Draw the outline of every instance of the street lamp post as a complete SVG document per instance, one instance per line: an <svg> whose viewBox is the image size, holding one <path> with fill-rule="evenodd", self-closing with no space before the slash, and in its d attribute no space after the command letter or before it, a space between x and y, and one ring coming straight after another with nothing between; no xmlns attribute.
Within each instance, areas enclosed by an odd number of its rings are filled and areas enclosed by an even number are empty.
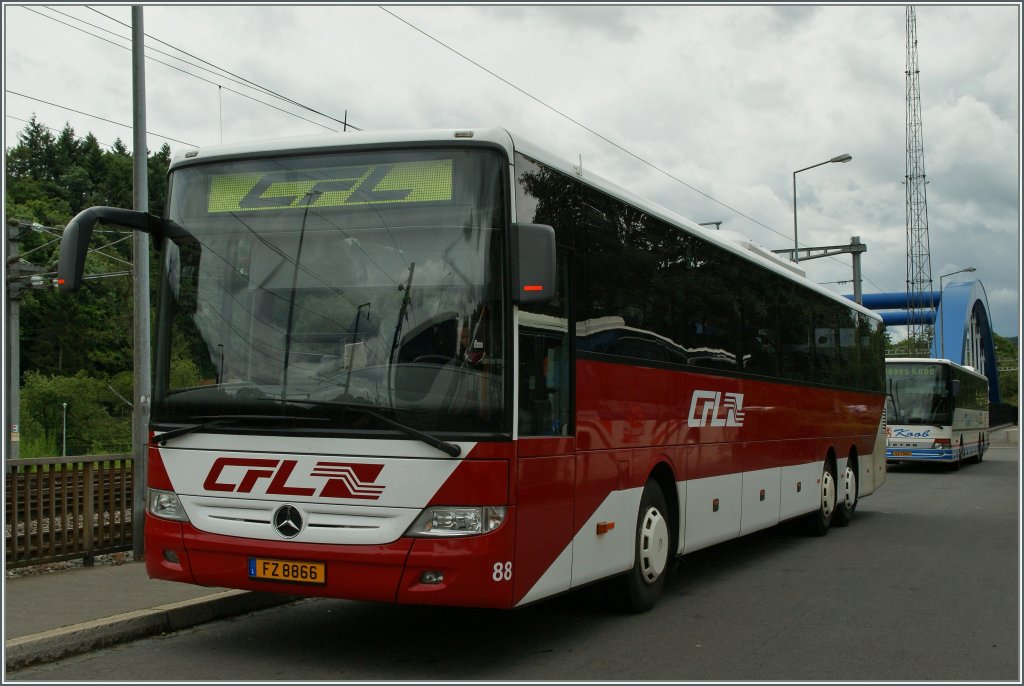
<svg viewBox="0 0 1024 686"><path fill-rule="evenodd" d="M939 326L940 332L940 354L941 358L945 359L944 346L945 337L944 324L944 308L941 303L943 288L942 282L944 278L958 274L968 272L972 272L976 271L976 267L971 266L954 272L942 275L939 277L940 285L940 308L939 312L940 316Z"/></svg>
<svg viewBox="0 0 1024 686"><path fill-rule="evenodd" d="M65 401L63 404L63 418L62 441L62 457L66 457L66 438L67 416L67 404Z"/></svg>
<svg viewBox="0 0 1024 686"><path fill-rule="evenodd" d="M796 183L796 174L816 167L831 163L845 163L852 160L852 156L848 154L842 154L826 161L797 170L793 172L793 204L794 226L794 245L793 262L799 262L799 249L797 227Z"/></svg>

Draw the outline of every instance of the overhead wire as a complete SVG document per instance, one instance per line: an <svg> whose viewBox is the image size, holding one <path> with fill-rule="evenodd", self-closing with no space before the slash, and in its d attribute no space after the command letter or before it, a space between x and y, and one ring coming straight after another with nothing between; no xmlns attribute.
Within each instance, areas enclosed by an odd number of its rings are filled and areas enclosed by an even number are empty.
<svg viewBox="0 0 1024 686"><path fill-rule="evenodd" d="M37 98L13 91L5 88L5 92L14 95L79 114L131 129L132 125L119 122L97 115L79 110L55 103ZM147 134L162 138L193 147L197 147L195 144L179 140L163 134L147 131Z"/></svg>
<svg viewBox="0 0 1024 686"><path fill-rule="evenodd" d="M259 90L267 94L285 101L310 112L344 125L346 127L361 131L362 129L349 123L345 120L340 120L333 116L315 109L302 103L225 69L169 43L148 33L144 33L145 36L157 42L214 68L244 82L251 87ZM97 10L93 7L86 6L86 8L114 22L131 29L128 24Z"/></svg>
<svg viewBox="0 0 1024 686"><path fill-rule="evenodd" d="M546 108L560 117L596 136L608 144L655 171L668 177L711 201L740 216L751 221L784 239L791 238L784 233L763 223L691 185L679 177L647 160L576 119L571 117L535 95L526 91L502 76L486 68L479 62L428 33L382 5L378 5L379 8L413 30L469 62L474 66ZM881 292L883 290L867 278L862 276L866 282ZM840 260L834 257L829 258L841 264Z"/></svg>
<svg viewBox="0 0 1024 686"><path fill-rule="evenodd" d="M518 86L383 6L377 6L384 12L520 93L638 161L713 202L783 238L788 236L688 183L675 175L623 146ZM209 69L153 48L148 49L235 83L249 87L356 130L363 130L348 122L319 111L177 47L145 32L148 38L212 67L222 73L213 72ZM256 102L332 131L336 130L209 80L175 66L147 56L148 59ZM66 23L58 19L25 7L39 15L124 49L130 48ZM101 117L45 101L8 90L7 92L122 126L130 126ZM127 39L109 30L47 6L47 9L123 39ZM109 20L131 29L131 26L92 7L85 7ZM158 134L146 132L188 145L195 145ZM867 277L861 277L877 289L883 290ZM829 256L832 260L841 263L837 258Z"/></svg>
<svg viewBox="0 0 1024 686"><path fill-rule="evenodd" d="M110 34L121 40L131 42L131 38L110 30L49 6L43 6L50 11L61 15L80 23ZM189 61L167 52L158 49L151 46L146 46L146 50L160 54L206 72L210 73L225 79L225 74ZM243 80L231 76L227 76L228 80L240 85L252 87ZM101 39L106 40L101 37L65 23L61 22L70 27ZM101 12L102 16L109 18Z"/></svg>
<svg viewBox="0 0 1024 686"><path fill-rule="evenodd" d="M176 66L147 55L146 59L182 73L263 105L333 132L338 132L338 130L326 125L306 118L300 115L281 108L249 95L215 82ZM131 47L110 40L73 25L27 7L24 8L50 20L108 43L122 49L130 51ZM224 78L222 75L162 51L151 48L146 49L150 50ZM112 34L123 40L131 40L110 31L48 7L46 8L50 10ZM245 83L232 79L227 79L244 86L253 87ZM363 130L353 125L342 121L348 127L357 130Z"/></svg>
<svg viewBox="0 0 1024 686"><path fill-rule="evenodd" d="M5 117L28 124L32 124L32 120L28 120L5 113ZM63 131L37 122L35 123L59 134ZM113 145L97 140L97 143L105 147L113 149Z"/></svg>
<svg viewBox="0 0 1024 686"><path fill-rule="evenodd" d="M552 106L467 56L424 31L381 5L382 10L421 34L474 65L522 94L621 151L635 159L710 200L783 237L787 236L707 194L619 144L567 114Z"/></svg>

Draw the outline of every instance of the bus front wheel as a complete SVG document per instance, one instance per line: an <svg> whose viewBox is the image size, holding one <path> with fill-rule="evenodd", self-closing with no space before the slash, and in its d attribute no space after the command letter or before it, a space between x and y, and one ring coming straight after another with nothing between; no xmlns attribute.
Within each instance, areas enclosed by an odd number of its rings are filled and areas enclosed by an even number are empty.
<svg viewBox="0 0 1024 686"><path fill-rule="evenodd" d="M665 496L659 484L653 478L646 485L642 494L638 516L635 543L634 565L630 571L622 577L622 598L627 610L637 613L648 611L654 605L662 591L668 571L670 557L675 553L671 549L672 533Z"/></svg>

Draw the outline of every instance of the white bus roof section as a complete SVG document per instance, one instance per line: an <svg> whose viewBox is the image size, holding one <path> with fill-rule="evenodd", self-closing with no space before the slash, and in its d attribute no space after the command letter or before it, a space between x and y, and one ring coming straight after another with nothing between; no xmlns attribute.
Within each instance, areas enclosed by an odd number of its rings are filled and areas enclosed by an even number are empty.
<svg viewBox="0 0 1024 686"><path fill-rule="evenodd" d="M666 222L684 227L690 233L845 305L874 320L881 321L880 315L806 278L803 270L735 232L711 230L586 170L579 170L570 162L503 128L485 128L364 131L293 137L179 150L171 161L170 170L198 163L276 155L322 153L374 146L396 146L404 144L457 143L477 144L488 143L504 149L511 161L514 150L570 176L579 178L586 184L617 197L631 205Z"/></svg>
<svg viewBox="0 0 1024 686"><path fill-rule="evenodd" d="M493 143L512 153L512 139L506 130L498 128L472 129L391 130L338 133L291 137L232 144L213 145L205 147L180 150L173 156L170 169L189 164L236 158L249 158L270 155L299 154L349 150L354 147L411 144L425 144L442 142Z"/></svg>
<svg viewBox="0 0 1024 686"><path fill-rule="evenodd" d="M954 364L952 361L944 358L933 358L887 357L885 360L886 363L892 362L903 363L917 363L940 364Z"/></svg>
<svg viewBox="0 0 1024 686"><path fill-rule="evenodd" d="M945 365L958 368L983 378L987 378L983 374L973 367L965 366L944 358L916 358L888 357L884 359L886 364L893 363L928 364L936 364Z"/></svg>

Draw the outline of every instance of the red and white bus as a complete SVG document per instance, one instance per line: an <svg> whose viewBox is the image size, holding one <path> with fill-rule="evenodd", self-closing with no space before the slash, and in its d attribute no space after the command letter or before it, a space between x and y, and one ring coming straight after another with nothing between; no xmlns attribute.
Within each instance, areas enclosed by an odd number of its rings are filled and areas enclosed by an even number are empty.
<svg viewBox="0 0 1024 686"><path fill-rule="evenodd" d="M202 585L387 602L513 608L612 576L629 608L644 611L657 600L673 557L802 516L820 534L849 521L859 500L885 481L883 326L879 316L806 280L790 265L701 227L578 169L502 129L347 134L187 150L171 162L168 204L163 218L112 208L87 209L67 226L61 249L60 275L68 291L79 287L91 229L99 221L151 232L160 255L144 560L151 577Z"/></svg>

